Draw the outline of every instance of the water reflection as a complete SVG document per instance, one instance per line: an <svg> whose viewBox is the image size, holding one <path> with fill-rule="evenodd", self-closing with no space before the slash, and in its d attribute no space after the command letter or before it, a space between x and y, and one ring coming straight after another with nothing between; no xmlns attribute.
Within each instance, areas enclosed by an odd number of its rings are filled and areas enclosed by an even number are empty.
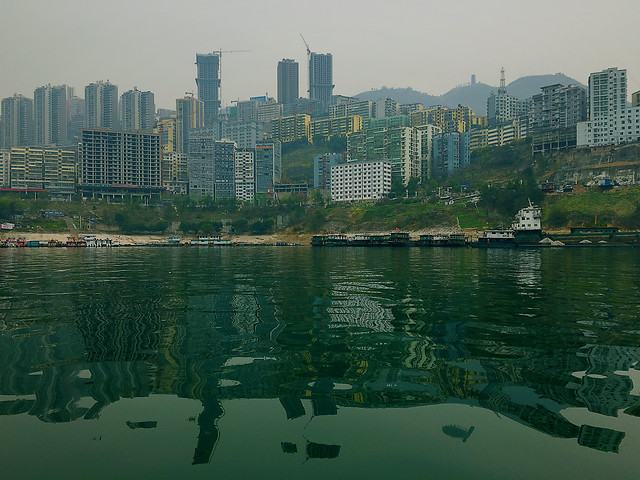
<svg viewBox="0 0 640 480"><path fill-rule="evenodd" d="M635 323L638 306L637 260L620 251L593 251L588 259L583 252L439 250L318 250L300 249L119 251L105 252L2 252L6 268L0 275L0 416L27 414L49 424L98 419L108 406L123 399L167 395L197 400L203 406L195 421L200 432L193 440L193 464L210 463L225 432L220 425L228 399L278 399L287 422L338 415L343 407L374 409L460 403L482 407L554 438L574 439L579 445L606 452L619 452L626 433L597 425L571 423L562 412L571 406L609 417L640 416L640 398L634 382L640 351ZM336 459L341 453L341 444L307 440L304 446L284 438L280 446L283 454L304 453L307 459ZM442 435L467 443L476 426L443 425ZM157 418L131 418L128 428L156 430ZM602 312L615 312L615 321L602 322ZM613 265L618 273L613 278L600 270Z"/></svg>

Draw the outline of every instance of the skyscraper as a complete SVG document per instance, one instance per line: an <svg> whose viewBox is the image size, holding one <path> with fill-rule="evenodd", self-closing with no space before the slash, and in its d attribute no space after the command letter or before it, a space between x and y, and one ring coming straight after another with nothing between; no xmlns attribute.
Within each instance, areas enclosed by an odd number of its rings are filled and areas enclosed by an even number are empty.
<svg viewBox="0 0 640 480"><path fill-rule="evenodd" d="M208 54L196 54L197 75L196 80L198 99L204 102L204 125L207 127L212 127L217 120L221 103L220 98L220 88L221 84L220 75L220 53L210 53Z"/></svg>
<svg viewBox="0 0 640 480"><path fill-rule="evenodd" d="M130 131L137 130L151 132L154 125L155 111L154 94L149 91L142 92L135 88L126 92L121 97L120 111L121 115L120 123L122 131Z"/></svg>
<svg viewBox="0 0 640 480"><path fill-rule="evenodd" d="M33 100L25 97L19 94L14 94L14 96L3 99L1 103L1 112L2 122L1 130L2 148L9 148L30 145L33 143Z"/></svg>
<svg viewBox="0 0 640 480"><path fill-rule="evenodd" d="M317 100L321 102L323 112L328 112L328 108L330 104L334 86L333 83L332 58L332 53L322 54L314 52L310 52L309 61L309 98L312 100Z"/></svg>
<svg viewBox="0 0 640 480"><path fill-rule="evenodd" d="M191 130L204 127L204 111L205 105L203 101L194 98L190 96L186 96L176 100L176 127L175 131L176 139L175 151L178 153L188 153L189 149L189 137Z"/></svg>
<svg viewBox="0 0 640 480"><path fill-rule="evenodd" d="M37 88L34 92L34 144L40 146L66 145L68 142L68 123L69 119L68 102L72 94L72 89L65 85L55 86L48 85Z"/></svg>
<svg viewBox="0 0 640 480"><path fill-rule="evenodd" d="M279 104L290 104L296 102L299 97L299 66L297 62L291 59L284 59L278 63L277 70L277 99Z"/></svg>
<svg viewBox="0 0 640 480"><path fill-rule="evenodd" d="M101 127L114 129L118 129L118 87L108 82L99 81L91 84L85 87L85 127L90 128Z"/></svg>

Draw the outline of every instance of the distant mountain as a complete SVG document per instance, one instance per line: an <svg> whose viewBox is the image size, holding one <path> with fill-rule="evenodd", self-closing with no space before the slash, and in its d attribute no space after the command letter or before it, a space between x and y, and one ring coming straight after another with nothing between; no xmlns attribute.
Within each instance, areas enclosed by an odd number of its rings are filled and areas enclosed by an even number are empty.
<svg viewBox="0 0 640 480"><path fill-rule="evenodd" d="M487 99L492 92L497 92L498 87L480 83L457 86L442 96L434 96L408 88L388 88L384 87L378 90L373 90L360 93L356 97L365 100L376 100L388 97L393 99L402 104L421 103L427 107L438 105L454 108L460 105L469 106L477 114L481 115L486 114ZM506 88L509 94L522 99L530 97L540 92L540 87L556 84L568 85L573 84L583 85L579 82L561 73L553 75L538 75L522 77L508 84Z"/></svg>

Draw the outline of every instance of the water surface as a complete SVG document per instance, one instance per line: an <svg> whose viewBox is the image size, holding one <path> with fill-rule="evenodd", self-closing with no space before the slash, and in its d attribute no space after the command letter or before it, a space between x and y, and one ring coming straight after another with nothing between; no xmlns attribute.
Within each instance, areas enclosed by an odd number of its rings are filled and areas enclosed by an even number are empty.
<svg viewBox="0 0 640 480"><path fill-rule="evenodd" d="M88 479L191 478L636 478L640 436L640 332L639 257L636 249L523 249L503 250L392 248L225 247L214 248L1 249L0 296L0 475L4 478Z"/></svg>

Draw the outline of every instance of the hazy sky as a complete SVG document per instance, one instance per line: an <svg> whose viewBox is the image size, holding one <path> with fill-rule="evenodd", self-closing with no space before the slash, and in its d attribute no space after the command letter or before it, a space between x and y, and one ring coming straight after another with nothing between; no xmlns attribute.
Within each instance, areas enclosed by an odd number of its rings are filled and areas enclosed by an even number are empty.
<svg viewBox="0 0 640 480"><path fill-rule="evenodd" d="M409 87L437 96L466 81L475 73L479 82L498 85L500 68L505 66L507 83L525 75L562 72L586 84L589 73L613 66L628 69L629 92L640 90L640 0L459 0L343 0L299 1L287 0L173 0L0 0L0 98L19 93L32 97L34 88L50 83L71 85L82 98L88 82L108 79L119 86L120 94L134 87L154 92L158 108L175 108L175 99L195 89L195 52L205 53L216 50L247 50L251 52L222 54L222 104L267 93L276 98L276 65L283 58L292 58L300 62L300 94L307 95L306 50L299 33L303 34L314 52L333 54L335 93L349 95L381 86Z"/></svg>

